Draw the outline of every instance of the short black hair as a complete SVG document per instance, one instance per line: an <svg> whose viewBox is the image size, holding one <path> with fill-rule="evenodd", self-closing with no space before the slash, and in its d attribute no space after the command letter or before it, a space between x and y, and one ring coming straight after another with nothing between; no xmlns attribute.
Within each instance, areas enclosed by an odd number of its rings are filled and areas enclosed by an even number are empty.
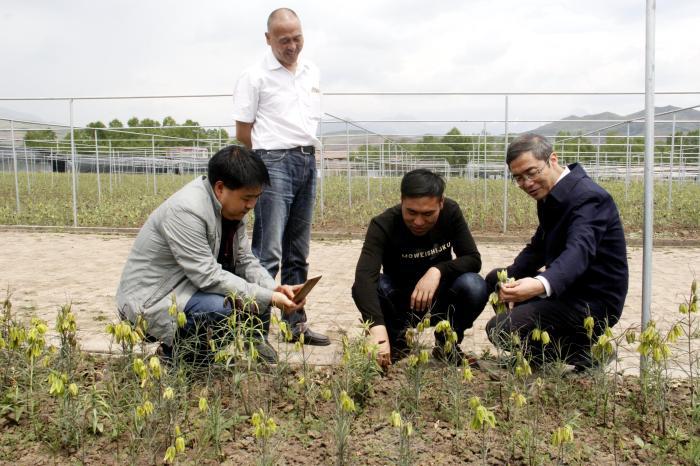
<svg viewBox="0 0 700 466"><path fill-rule="evenodd" d="M507 150L506 163L509 165L522 154L528 152L532 152L533 156L538 160L547 161L553 152L553 147L546 137L533 133L527 133L519 136L510 143Z"/></svg>
<svg viewBox="0 0 700 466"><path fill-rule="evenodd" d="M225 186L230 189L237 189L243 187L262 187L270 184L269 174L260 156L256 153L244 147L235 145L231 145L221 149L209 160L207 176L212 188L217 181L222 181Z"/></svg>
<svg viewBox="0 0 700 466"><path fill-rule="evenodd" d="M443 198L445 187L445 181L441 176L427 169L415 169L405 174L402 179L401 184L401 198L436 197Z"/></svg>

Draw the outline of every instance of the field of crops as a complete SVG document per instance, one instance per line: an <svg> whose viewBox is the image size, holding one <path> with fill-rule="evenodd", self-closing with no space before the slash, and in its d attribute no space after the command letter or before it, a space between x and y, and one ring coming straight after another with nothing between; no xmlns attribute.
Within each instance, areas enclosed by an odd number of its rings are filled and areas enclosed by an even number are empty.
<svg viewBox="0 0 700 466"><path fill-rule="evenodd" d="M153 185L153 177L140 174L116 174L110 179L109 175L102 174L99 195L96 174L79 174L78 179L78 225L88 227L140 227L151 211L176 190L193 178L186 176L160 174L156 176L156 190ZM314 231L363 232L372 216L399 201L399 178L359 178L353 178L349 185L346 177L334 176L318 181ZM69 226L73 225L71 182L71 174L33 173L29 176L19 176L20 212L16 212L14 180L12 173L1 173L0 178L0 224ZM469 180L452 178L448 180L447 195L459 202L473 231L486 233L502 231L504 184L502 180ZM667 183L656 183L655 188L655 232L658 236L673 237L696 236L700 226L700 184L686 182L673 184L672 202L669 208ZM628 234L639 234L643 224L643 184L636 180L626 186L621 180L601 183L615 198ZM527 196L511 183L508 187L507 229L511 232L529 233L536 227L535 205Z"/></svg>
<svg viewBox="0 0 700 466"><path fill-rule="evenodd" d="M700 461L699 353L689 342L700 336L695 284L680 306L676 324L668 331L659 331L652 323L641 335L629 329L608 330L590 345L596 361L613 361L578 375L557 360L540 365L537 355L527 351L529 341L536 340L546 347L555 344L545 331L535 331L524 341L513 337L511 353L482 354L480 369L431 358L432 337L421 322L414 330L410 355L383 373L374 361L376 349L360 337L343 338L342 353L333 366L315 367L307 363L308 349L301 343L285 343L286 328L277 321L271 341L280 354L280 362L272 367L260 362L249 342L250 327L236 316L198 343L203 355L194 361L186 355L172 363L155 356L143 342L144 324L113 323L106 326L117 357L96 356L80 351L74 314L69 304L62 307L54 324L34 319L26 323L14 317L10 297L4 301L0 321L0 463L67 464L359 464L696 464ZM628 346L647 357L646 370L641 378L620 375L615 354ZM671 380L668 369L680 362L689 366L685 380ZM437 325L452 342L450 325ZM187 350L193 342L184 340L177 349Z"/></svg>

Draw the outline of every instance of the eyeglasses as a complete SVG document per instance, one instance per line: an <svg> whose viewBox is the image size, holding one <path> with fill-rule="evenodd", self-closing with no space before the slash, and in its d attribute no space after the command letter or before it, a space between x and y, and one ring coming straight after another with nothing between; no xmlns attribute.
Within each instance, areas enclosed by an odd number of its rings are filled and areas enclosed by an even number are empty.
<svg viewBox="0 0 700 466"><path fill-rule="evenodd" d="M527 181L533 180L535 178L540 175L540 174L549 164L549 160L546 160L544 165L539 168L533 168L521 174L513 175L512 178L515 183L519 185L523 185Z"/></svg>

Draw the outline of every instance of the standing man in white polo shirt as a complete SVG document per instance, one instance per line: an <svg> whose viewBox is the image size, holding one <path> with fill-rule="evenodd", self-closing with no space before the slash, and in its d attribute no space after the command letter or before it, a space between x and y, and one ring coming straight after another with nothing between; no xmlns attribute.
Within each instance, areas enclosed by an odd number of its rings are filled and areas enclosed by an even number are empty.
<svg viewBox="0 0 700 466"><path fill-rule="evenodd" d="M236 137L238 141L260 154L270 174L271 186L263 192L256 205L252 244L252 250L273 278L281 268L281 284L299 284L307 280L310 236L316 184L315 146L320 144L315 135L320 118L320 88L319 71L315 65L299 57L304 41L301 24L295 12L287 8L281 8L272 12L268 18L265 36L270 49L262 60L244 71L237 83L234 94L234 117L236 121ZM305 344L328 345L330 341L328 337L310 330L306 322L306 314L303 310L283 318L290 324L295 340L303 333Z"/></svg>

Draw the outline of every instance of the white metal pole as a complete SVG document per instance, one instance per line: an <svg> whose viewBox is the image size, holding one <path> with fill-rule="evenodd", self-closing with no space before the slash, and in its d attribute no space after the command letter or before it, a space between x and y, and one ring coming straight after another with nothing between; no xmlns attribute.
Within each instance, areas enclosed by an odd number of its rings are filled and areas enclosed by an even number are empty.
<svg viewBox="0 0 700 466"><path fill-rule="evenodd" d="M675 146L675 136L676 116L675 112L672 117L672 127L671 146L669 156L669 167L668 190L668 209L670 214L672 207L672 194L673 172L674 152Z"/></svg>
<svg viewBox="0 0 700 466"><path fill-rule="evenodd" d="M24 140L23 142L23 152L25 160L25 171L27 183L27 191L30 196L31 194L31 186L29 170L29 158L27 152L26 142Z"/></svg>
<svg viewBox="0 0 700 466"><path fill-rule="evenodd" d="M351 163L350 159L349 136L349 128L347 120L345 123L346 135L346 144L347 170L348 192L348 197L349 207L352 207L352 196L351 173Z"/></svg>
<svg viewBox="0 0 700 466"><path fill-rule="evenodd" d="M323 123L323 118L321 117L319 121L319 137L321 145L320 156L320 175L319 179L320 185L320 211L321 219L323 222L324 216L324 189L325 167L325 158L323 138L324 138L322 125Z"/></svg>
<svg viewBox="0 0 700 466"><path fill-rule="evenodd" d="M102 204L101 203L101 189L100 170L99 153L98 142L97 129L94 130L95 141L95 145L96 167L97 182L98 198L98 203Z"/></svg>
<svg viewBox="0 0 700 466"><path fill-rule="evenodd" d="M113 170L114 169L113 164L113 154L111 144L111 139L109 139L108 141L108 145L109 167L109 186L110 196L112 193L113 188L112 184Z"/></svg>
<svg viewBox="0 0 700 466"><path fill-rule="evenodd" d="M508 167L507 163L504 163L504 184L503 203L503 225L502 232L505 234L507 230L508 202L509 167ZM504 162L507 161L506 160L508 144L508 105L509 107L508 94L505 98L504 141Z"/></svg>
<svg viewBox="0 0 700 466"><path fill-rule="evenodd" d="M631 155L630 132L630 123L628 122L626 126L626 131L627 135L626 142L626 148L625 165L626 169L625 176L625 201L629 200L628 199L628 195L631 173L630 174L631 162Z"/></svg>
<svg viewBox="0 0 700 466"><path fill-rule="evenodd" d="M369 133L370 132L366 131L366 136L365 153L366 157L365 161L367 186L367 199L369 203L369 201L371 197L370 192L370 185L369 162Z"/></svg>
<svg viewBox="0 0 700 466"><path fill-rule="evenodd" d="M654 106L655 78L655 20L656 0L646 0L646 45L645 68L645 152L644 175L644 209L643 254L642 315L642 330L646 329L651 319L652 264L653 232L653 176L654 154L654 134L655 110ZM646 361L642 355L641 359L640 374L645 370Z"/></svg>
<svg viewBox="0 0 700 466"><path fill-rule="evenodd" d="M154 195L157 194L157 187L156 170L156 166L155 147L154 136L152 136L152 148L151 146L152 151L153 173L153 185Z"/></svg>
<svg viewBox="0 0 700 466"><path fill-rule="evenodd" d="M72 173L72 198L73 220L73 226L78 227L77 212L77 186L76 163L76 154L74 132L73 100L72 97L69 101L70 134Z"/></svg>
<svg viewBox="0 0 700 466"><path fill-rule="evenodd" d="M16 213L19 214L21 210L20 205L20 199L18 181L18 174L17 159L15 139L14 126L14 121L11 120L10 122L12 146L13 162L14 182L15 186L16 202Z"/></svg>
<svg viewBox="0 0 700 466"><path fill-rule="evenodd" d="M599 178L600 164L600 145L599 143L597 148L596 155L596 159L595 163L596 167L595 176L594 178L597 182ZM562 152L563 150L564 142L563 144L562 142ZM599 142L600 140L600 132L599 134Z"/></svg>

